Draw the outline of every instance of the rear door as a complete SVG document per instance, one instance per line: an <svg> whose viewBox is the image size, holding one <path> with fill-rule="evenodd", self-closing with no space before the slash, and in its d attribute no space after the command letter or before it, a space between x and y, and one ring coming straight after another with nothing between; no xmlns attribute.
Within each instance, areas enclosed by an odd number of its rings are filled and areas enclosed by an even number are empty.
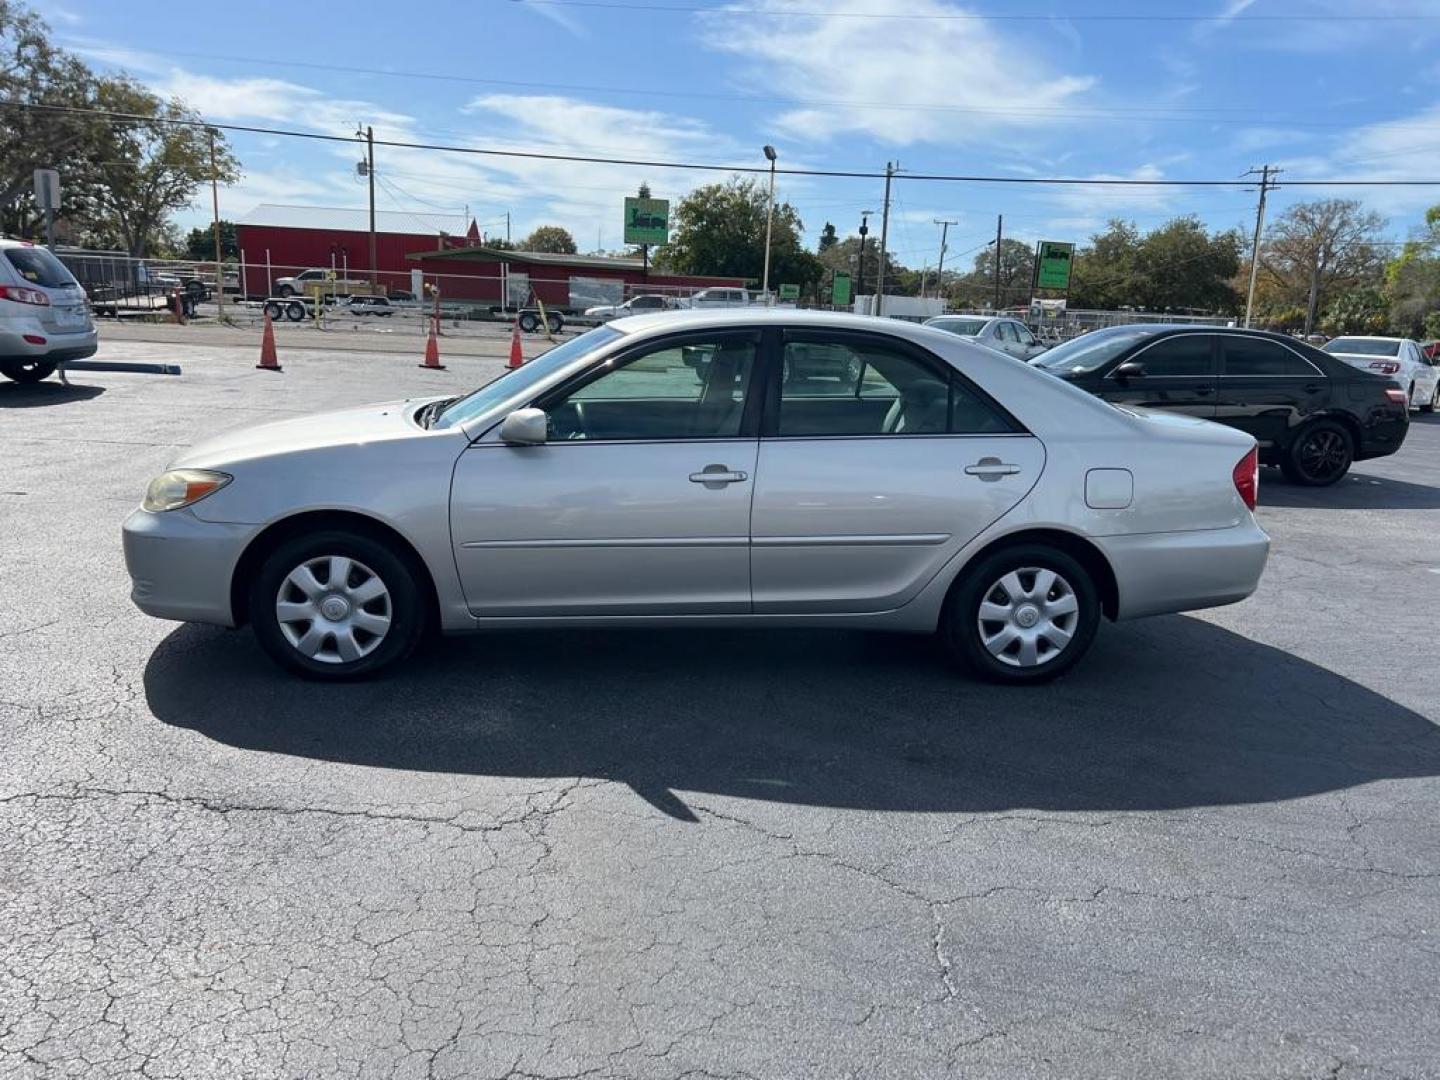
<svg viewBox="0 0 1440 1080"><path fill-rule="evenodd" d="M770 371L751 522L751 572L755 612L871 612L896 608L909 601L960 548L1021 500L1038 479L1046 458L1042 444L958 372L925 350L889 335L846 331L791 330L778 341L780 363Z"/></svg>
<svg viewBox="0 0 1440 1080"><path fill-rule="evenodd" d="M1216 410L1217 344L1214 334L1182 333L1164 337L1125 356L1104 377L1097 392L1105 399L1121 404L1165 409L1203 418L1214 418ZM1121 362L1140 364L1144 374L1126 377L1117 372Z"/></svg>
<svg viewBox="0 0 1440 1080"><path fill-rule="evenodd" d="M1256 335L1229 333L1220 335L1222 363L1215 419L1253 435L1263 451L1287 445L1291 434L1311 415L1329 406L1330 382L1326 375L1300 353L1279 342Z"/></svg>

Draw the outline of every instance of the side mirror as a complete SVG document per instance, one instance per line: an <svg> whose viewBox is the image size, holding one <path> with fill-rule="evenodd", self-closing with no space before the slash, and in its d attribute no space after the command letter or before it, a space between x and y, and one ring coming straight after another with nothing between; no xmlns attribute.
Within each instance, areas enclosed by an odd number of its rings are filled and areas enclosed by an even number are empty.
<svg viewBox="0 0 1440 1080"><path fill-rule="evenodd" d="M1135 361L1128 361L1121 364L1114 370L1113 374L1117 381L1123 383L1135 378L1143 378L1147 374L1143 364Z"/></svg>
<svg viewBox="0 0 1440 1080"><path fill-rule="evenodd" d="M544 411L536 408L521 408L508 414L500 427L499 436L504 443L515 445L542 445L548 441L548 417Z"/></svg>

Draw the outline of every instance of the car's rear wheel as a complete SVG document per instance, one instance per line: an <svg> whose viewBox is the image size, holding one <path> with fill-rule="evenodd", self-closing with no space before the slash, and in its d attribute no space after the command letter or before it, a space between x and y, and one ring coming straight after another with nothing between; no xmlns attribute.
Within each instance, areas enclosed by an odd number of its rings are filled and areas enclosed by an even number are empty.
<svg viewBox="0 0 1440 1080"><path fill-rule="evenodd" d="M289 297L295 295L296 291L292 286L288 284L280 285L276 292L276 294L281 297Z"/></svg>
<svg viewBox="0 0 1440 1080"><path fill-rule="evenodd" d="M1343 478L1353 461L1354 449L1353 439L1347 429L1336 421L1321 420L1308 425L1297 434L1281 462L1281 468L1287 479L1296 484L1316 487L1332 485Z"/></svg>
<svg viewBox="0 0 1440 1080"><path fill-rule="evenodd" d="M298 301L291 301L286 306L285 313L288 320L294 322L300 322L304 320L306 316L306 310L304 304Z"/></svg>
<svg viewBox="0 0 1440 1080"><path fill-rule="evenodd" d="M1421 413L1434 413L1440 405L1440 381L1437 381L1436 386L1428 402L1420 407Z"/></svg>
<svg viewBox="0 0 1440 1080"><path fill-rule="evenodd" d="M941 640L951 657L989 681L1017 684L1045 682L1067 671L1085 655L1094 640L1101 612L1098 590L1086 569L1071 555L1046 545L1030 544L1001 549L968 568L961 583L952 593L941 619Z"/></svg>
<svg viewBox="0 0 1440 1080"><path fill-rule="evenodd" d="M0 361L0 372L13 381L25 384L36 383L46 378L56 370L56 363L47 360L23 358Z"/></svg>
<svg viewBox="0 0 1440 1080"><path fill-rule="evenodd" d="M262 563L250 586L249 613L260 645L283 667L307 677L328 680L347 680L372 675L410 655L423 633L425 612L424 595L412 567L384 543L364 535L342 531L327 531L295 538L278 546Z"/></svg>

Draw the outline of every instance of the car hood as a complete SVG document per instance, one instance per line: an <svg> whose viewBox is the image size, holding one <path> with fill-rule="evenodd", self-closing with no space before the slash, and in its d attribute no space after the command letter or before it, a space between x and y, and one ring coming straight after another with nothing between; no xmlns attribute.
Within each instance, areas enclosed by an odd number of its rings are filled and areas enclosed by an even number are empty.
<svg viewBox="0 0 1440 1080"><path fill-rule="evenodd" d="M247 461L326 448L432 436L437 433L420 428L410 417L423 404L437 398L413 398L393 401L269 422L236 429L192 446L172 462L172 467L222 468Z"/></svg>

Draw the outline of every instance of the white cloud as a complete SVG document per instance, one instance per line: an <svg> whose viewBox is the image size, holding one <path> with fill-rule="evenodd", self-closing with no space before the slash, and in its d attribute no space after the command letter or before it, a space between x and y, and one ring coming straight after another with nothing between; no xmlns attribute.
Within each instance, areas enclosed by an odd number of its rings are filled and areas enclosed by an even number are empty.
<svg viewBox="0 0 1440 1080"><path fill-rule="evenodd" d="M1054 112L1097 84L1093 76L1065 74L1038 52L1033 41L1008 38L981 17L923 21L916 16L975 15L970 10L942 0L911 0L895 18L880 18L897 10L888 0L836 0L831 15L784 14L785 8L771 4L777 14L760 17L723 13L701 16L703 41L711 48L745 57L741 84L771 87L785 97L823 102L861 102L837 107L808 107L803 104L781 109L774 118L775 129L798 139L824 140L859 132L896 147L920 143L972 144L1010 130L1051 126L1057 122ZM876 18L832 18L842 12L874 13Z"/></svg>

